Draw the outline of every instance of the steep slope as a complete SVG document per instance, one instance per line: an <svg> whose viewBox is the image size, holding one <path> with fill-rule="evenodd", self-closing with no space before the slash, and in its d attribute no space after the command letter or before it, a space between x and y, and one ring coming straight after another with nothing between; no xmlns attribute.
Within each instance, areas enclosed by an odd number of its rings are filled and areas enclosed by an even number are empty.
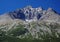
<svg viewBox="0 0 60 42"><path fill-rule="evenodd" d="M50 22L56 22L60 23L60 15L59 15L53 11L54 10L50 8L46 11L45 15L43 15L40 19L41 21Z"/></svg>
<svg viewBox="0 0 60 42"><path fill-rule="evenodd" d="M31 6L27 6L27 7L16 10L2 15L0 17L0 30L4 31L5 33L5 35L13 36L21 39L23 38L36 39L42 39L40 40L49 39L56 38L60 38L60 15L57 14L53 9L49 8L48 10L44 10L40 7L36 8L32 8Z"/></svg>

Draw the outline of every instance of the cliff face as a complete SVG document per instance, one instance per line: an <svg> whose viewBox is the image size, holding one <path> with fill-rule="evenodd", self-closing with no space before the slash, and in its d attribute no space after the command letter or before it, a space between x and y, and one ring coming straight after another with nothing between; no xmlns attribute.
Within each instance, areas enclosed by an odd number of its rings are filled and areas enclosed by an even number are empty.
<svg viewBox="0 0 60 42"><path fill-rule="evenodd" d="M44 39L45 37L49 38L54 37L59 38L60 36L60 15L57 14L53 9L49 8L48 10L44 10L40 7L36 8L32 8L31 6L27 6L27 7L19 9L16 10L8 13L6 13L0 16L0 29L3 31L7 32L7 35L16 36L17 37L18 35L18 38L26 38L24 37L29 38L31 35L31 38L35 39L33 38ZM22 34L23 34L23 35L22 36Z"/></svg>
<svg viewBox="0 0 60 42"><path fill-rule="evenodd" d="M60 19L60 15L57 14L52 8L48 8L48 10L44 10L40 7L36 8L32 8L31 6L27 6L27 7L19 9L16 10L8 13L4 13L6 14L0 16L1 20L2 19L4 18L5 21L5 17L7 19L12 19L12 20L16 19L20 19L25 21L28 20L33 20L31 19L35 20L33 19L38 20L49 20L60 21L59 17Z"/></svg>

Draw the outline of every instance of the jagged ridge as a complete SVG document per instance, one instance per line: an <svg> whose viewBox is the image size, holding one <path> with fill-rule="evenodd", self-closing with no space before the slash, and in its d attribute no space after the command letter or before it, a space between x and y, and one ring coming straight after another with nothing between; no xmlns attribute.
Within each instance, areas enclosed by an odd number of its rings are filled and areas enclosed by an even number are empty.
<svg viewBox="0 0 60 42"><path fill-rule="evenodd" d="M0 26L1 28L0 29L3 31L7 32L7 35L11 35L11 36L14 36L15 35L16 37L18 36L18 38L24 38L24 37L27 37L27 38L30 36L34 39L34 38L37 38L37 39L44 39L46 36L47 38L56 37L56 38L59 38L60 37L60 15L59 15L53 11L50 7L48 10L44 10L41 7L38 7L38 8L33 8L29 6L21 9L18 9L19 10L13 11L13 12L10 12L0 16L0 23L1 23L1 26ZM23 27L22 27L23 28L21 32L19 29L21 29L21 24ZM24 32L22 34L19 34L19 33ZM17 31L15 31L17 29ZM14 33L14 31L16 32ZM18 35L16 35L18 33ZM9 33L11 33L9 34ZM12 32L13 32L13 33ZM22 35L23 34L23 35ZM49 36L48 36L49 35Z"/></svg>

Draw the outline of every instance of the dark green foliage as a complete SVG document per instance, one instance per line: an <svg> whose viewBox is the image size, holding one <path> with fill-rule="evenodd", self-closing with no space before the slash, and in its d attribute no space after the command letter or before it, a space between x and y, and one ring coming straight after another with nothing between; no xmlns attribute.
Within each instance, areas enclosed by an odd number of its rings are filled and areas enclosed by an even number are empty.
<svg viewBox="0 0 60 42"><path fill-rule="evenodd" d="M56 35L55 34L56 32L54 31L54 29L59 27L59 25L57 26L57 24L52 25L54 24L50 25L46 27L49 27L51 30L52 31L52 36L51 35L50 36L48 32L46 32L46 34L44 34L43 30L40 30L40 32L38 32L39 35L38 36L40 37L36 39L36 38L33 38L33 36L29 33L29 35L27 35L28 36L28 38L26 37L25 38L17 38L17 36L19 36L22 35L25 36L24 34L29 31L26 28L25 29L23 25L18 25L18 26L16 26L16 28L13 28L6 32L5 32L4 31L0 30L0 42L60 42L60 34L59 33L57 33L59 35L59 37L56 37ZM43 32L43 35L40 33ZM42 39L39 39L41 37ZM12 36L11 34L13 34ZM46 26L46 25L45 25ZM55 26L54 25L55 25Z"/></svg>
<svg viewBox="0 0 60 42"><path fill-rule="evenodd" d="M12 29L9 31L8 32L9 35L13 34L13 36L18 36L26 33L27 32L29 31L25 28L24 27L23 25L18 25L16 28Z"/></svg>
<svg viewBox="0 0 60 42"><path fill-rule="evenodd" d="M51 38L53 39L44 38L43 40L39 39L31 39L33 38L30 39L26 38L20 39L16 37L8 35L6 35L2 33L1 35L0 33L0 42L60 42L60 38ZM2 32L2 31L1 30L1 32Z"/></svg>

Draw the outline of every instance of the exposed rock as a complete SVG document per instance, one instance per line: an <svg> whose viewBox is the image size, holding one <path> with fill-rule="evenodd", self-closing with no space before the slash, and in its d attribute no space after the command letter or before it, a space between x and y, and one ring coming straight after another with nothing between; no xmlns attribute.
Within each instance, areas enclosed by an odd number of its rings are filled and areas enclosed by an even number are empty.
<svg viewBox="0 0 60 42"><path fill-rule="evenodd" d="M53 36L58 37L59 37L60 31L60 15L59 15L51 8L47 9L49 10L44 10L40 7L36 8L32 8L31 6L27 6L27 7L15 10L15 11L3 14L4 15L0 15L0 28L2 31L6 31L8 34L9 32L8 31L13 31L14 30L16 32L15 30L19 31L18 30L20 31L16 33L19 33L20 32L21 33L20 29L23 28L22 31L23 29L22 33L24 30L24 35L20 35L17 37L21 38L20 37L22 38L27 37L28 39L29 35L33 37L31 38L39 38L40 39L48 36L48 38L55 37ZM25 32L24 29L28 30ZM14 35L14 34L13 33L13 35ZM19 34L17 34L17 35L18 35Z"/></svg>

